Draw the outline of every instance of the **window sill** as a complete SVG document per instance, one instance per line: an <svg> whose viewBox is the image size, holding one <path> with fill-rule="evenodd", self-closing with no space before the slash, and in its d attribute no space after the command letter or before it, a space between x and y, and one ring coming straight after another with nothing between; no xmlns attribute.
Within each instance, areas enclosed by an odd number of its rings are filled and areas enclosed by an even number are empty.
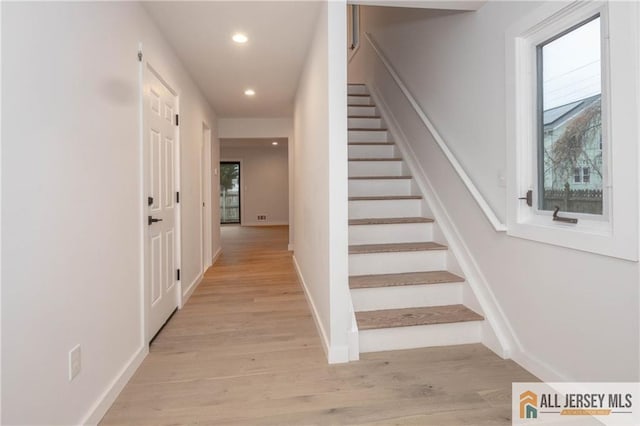
<svg viewBox="0 0 640 426"><path fill-rule="evenodd" d="M541 216L522 221L509 226L506 234L510 236L563 247L631 261L638 261L638 253L637 240L628 236L616 237L610 223L599 221L583 221L576 224L568 224L552 221L551 217Z"/></svg>

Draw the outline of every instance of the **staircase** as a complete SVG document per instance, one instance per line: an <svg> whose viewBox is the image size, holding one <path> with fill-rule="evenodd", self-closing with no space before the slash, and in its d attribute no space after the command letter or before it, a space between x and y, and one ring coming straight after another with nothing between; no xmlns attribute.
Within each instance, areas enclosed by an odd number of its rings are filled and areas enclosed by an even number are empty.
<svg viewBox="0 0 640 426"><path fill-rule="evenodd" d="M474 297L466 286L464 278L447 270L456 263L445 242L436 240L437 224L429 216L429 210L397 148L365 85L352 84L348 86L349 215L349 282L358 329L360 352L368 352L481 342L483 317L462 303Z"/></svg>

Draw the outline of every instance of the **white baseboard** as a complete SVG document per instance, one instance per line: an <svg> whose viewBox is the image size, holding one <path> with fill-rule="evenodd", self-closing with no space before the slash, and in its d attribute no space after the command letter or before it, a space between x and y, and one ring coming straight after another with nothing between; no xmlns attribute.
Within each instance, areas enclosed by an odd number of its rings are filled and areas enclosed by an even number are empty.
<svg viewBox="0 0 640 426"><path fill-rule="evenodd" d="M241 226L287 226L290 224L287 222L268 222L270 221L264 222L260 222L254 221L250 222L246 221L241 224Z"/></svg>
<svg viewBox="0 0 640 426"><path fill-rule="evenodd" d="M181 298L181 302L179 308L182 309L183 307L187 302L195 290L204 278L204 273L201 272L195 279L187 288L183 293L183 294Z"/></svg>
<svg viewBox="0 0 640 426"><path fill-rule="evenodd" d="M288 251L294 251L294 245L292 244L288 244Z"/></svg>
<svg viewBox="0 0 640 426"><path fill-rule="evenodd" d="M222 247L219 247L217 251L215 253L212 258L211 265L212 266L216 263L222 253Z"/></svg>
<svg viewBox="0 0 640 426"><path fill-rule="evenodd" d="M348 334L349 356L349 361L355 361L359 360L360 351L359 342L359 331L357 326L357 322L355 316L355 312L351 311L351 326Z"/></svg>
<svg viewBox="0 0 640 426"><path fill-rule="evenodd" d="M511 357L513 361L514 361L526 370L544 382L570 382L575 380L562 374L532 355L526 353L522 350L518 350L513 353Z"/></svg>
<svg viewBox="0 0 640 426"><path fill-rule="evenodd" d="M137 350L135 354L128 361L120 372L110 384L104 392L92 406L80 424L87 425L97 425L101 420L112 405L122 390L139 367L149 352L148 346L146 345Z"/></svg>
<svg viewBox="0 0 640 426"><path fill-rule="evenodd" d="M204 274L209 267L213 266L218 259L222 252L222 248L220 247L213 256L212 260L211 265L205 268L205 271L202 271L183 293L181 299L180 310L185 305L191 296L202 281L204 277Z"/></svg>
<svg viewBox="0 0 640 426"><path fill-rule="evenodd" d="M328 364L343 363L349 362L349 348L347 345L341 346L332 346L328 336L320 319L320 317L313 299L302 274L295 255L293 257L293 261L298 278L302 286L316 326L320 335L322 345L328 360Z"/></svg>

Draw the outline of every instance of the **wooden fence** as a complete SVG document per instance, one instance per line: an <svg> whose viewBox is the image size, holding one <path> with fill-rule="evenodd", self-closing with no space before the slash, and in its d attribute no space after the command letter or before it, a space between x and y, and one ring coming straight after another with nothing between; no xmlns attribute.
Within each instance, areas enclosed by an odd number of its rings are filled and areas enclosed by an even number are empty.
<svg viewBox="0 0 640 426"><path fill-rule="evenodd" d="M602 190L571 190L569 184L565 184L565 188L560 190L554 189L544 191L543 202L543 210L553 210L555 206L559 206L561 211L565 212L569 212L593 214L602 214L603 208L603 194Z"/></svg>

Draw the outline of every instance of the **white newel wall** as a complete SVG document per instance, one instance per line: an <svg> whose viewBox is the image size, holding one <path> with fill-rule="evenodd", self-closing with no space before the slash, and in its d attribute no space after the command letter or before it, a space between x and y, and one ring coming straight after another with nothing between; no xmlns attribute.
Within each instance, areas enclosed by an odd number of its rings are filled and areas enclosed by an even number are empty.
<svg viewBox="0 0 640 426"><path fill-rule="evenodd" d="M307 57L306 64L297 91L294 115L295 142L294 153L294 223L295 227L294 252L297 268L315 317L330 362L348 362L347 333L350 325L349 298L347 275L347 157L346 130L346 29L345 25L346 11L345 2L323 2L317 23L315 35Z"/></svg>
<svg viewBox="0 0 640 426"><path fill-rule="evenodd" d="M637 263L510 237L493 229L406 99L363 37L361 49L350 65L350 81L368 83L382 99L402 130L419 166L435 189L435 193L452 224L451 230L461 236L463 245L484 277L509 323L515 337L514 359L544 380L609 381L637 381L639 377L639 268ZM476 12L452 13L407 9L361 8L361 31L370 33L412 94L497 215L503 220L505 215L505 189L498 181L506 168L505 103L505 32L510 24L539 4L529 2L489 2Z"/></svg>
<svg viewBox="0 0 640 426"><path fill-rule="evenodd" d="M89 424L97 422L147 352L142 336L141 264L141 207L143 202L140 185L139 80L138 44L142 42L145 56L179 91L182 174L181 178L183 291L200 277L202 239L200 160L203 122L212 130L212 161L218 161L216 116L139 3L8 3L2 5L2 193L3 199L2 234L2 424ZM78 343L82 348L82 370L72 383L67 380L68 351ZM213 254L221 247L216 225L211 235ZM218 196L213 196L212 214L218 211Z"/></svg>

